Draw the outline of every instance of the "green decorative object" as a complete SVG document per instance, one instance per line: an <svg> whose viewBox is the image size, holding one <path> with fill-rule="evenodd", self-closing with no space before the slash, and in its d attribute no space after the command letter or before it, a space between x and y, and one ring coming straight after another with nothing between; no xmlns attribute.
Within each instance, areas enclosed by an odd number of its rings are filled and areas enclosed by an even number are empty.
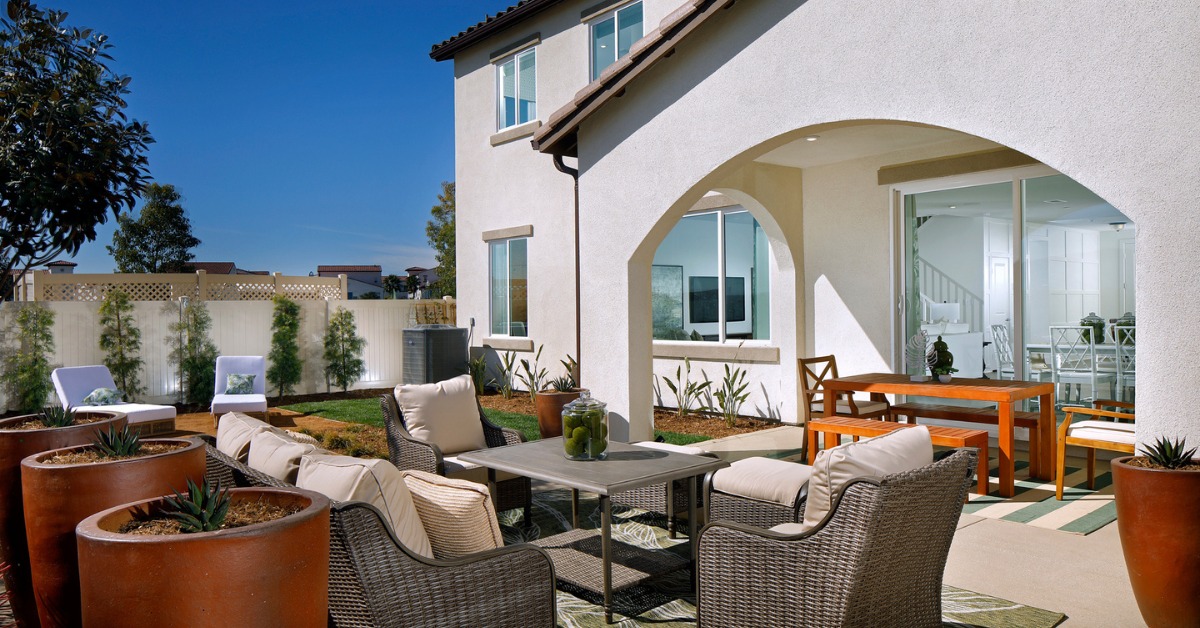
<svg viewBox="0 0 1200 628"><path fill-rule="evenodd" d="M592 399L589 391L580 391L580 397L565 406L562 413L564 446L566 457L572 460L601 460L607 457L608 429L608 416L605 403Z"/></svg>
<svg viewBox="0 0 1200 628"><path fill-rule="evenodd" d="M119 390L105 387L101 387L94 390L90 393L81 401L81 405L86 406L104 406L117 404L122 402L123 393Z"/></svg>
<svg viewBox="0 0 1200 628"><path fill-rule="evenodd" d="M947 344L939 334L937 339L933 344L935 359L931 367L931 373L936 376L945 375L949 375L959 370L952 367L954 358L952 353L949 350Z"/></svg>
<svg viewBox="0 0 1200 628"><path fill-rule="evenodd" d="M1092 331L1094 328L1095 333L1094 337L1097 344L1102 343L1104 339L1105 321L1094 312L1090 312L1089 315L1080 320L1079 325L1092 328L1082 332L1081 336L1085 342L1089 342L1093 336Z"/></svg>
<svg viewBox="0 0 1200 628"><path fill-rule="evenodd" d="M1118 327L1132 327L1136 326L1136 318L1131 312L1127 312L1114 322L1111 328L1111 335L1114 341L1126 345L1131 345L1135 343L1135 330L1131 329L1127 330L1118 330ZM1128 340L1122 340L1118 335L1122 336Z"/></svg>
<svg viewBox="0 0 1200 628"><path fill-rule="evenodd" d="M227 376L226 394L236 395L254 394L254 386L255 374L245 374L229 373Z"/></svg>

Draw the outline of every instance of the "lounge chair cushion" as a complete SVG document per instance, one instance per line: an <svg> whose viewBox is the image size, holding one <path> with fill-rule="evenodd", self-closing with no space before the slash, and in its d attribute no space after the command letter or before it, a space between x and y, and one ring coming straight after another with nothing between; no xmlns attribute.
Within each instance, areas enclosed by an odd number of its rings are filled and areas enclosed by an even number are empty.
<svg viewBox="0 0 1200 628"><path fill-rule="evenodd" d="M502 547L504 543L498 524L492 500L487 487L473 482L448 478L416 470L407 470L402 473L432 545L434 556L440 559L449 559Z"/></svg>
<svg viewBox="0 0 1200 628"><path fill-rule="evenodd" d="M794 507L798 498L808 490L807 486L813 473L813 467L792 462L761 457L752 457L733 462L730 467L719 470L712 477L712 487L722 493Z"/></svg>
<svg viewBox="0 0 1200 628"><path fill-rule="evenodd" d="M346 456L311 454L302 457L297 480L297 487L319 492L336 501L361 501L373 505L382 512L400 543L410 550L427 558L433 558L434 554L422 521L400 471L388 461L380 459L363 459Z"/></svg>
<svg viewBox="0 0 1200 628"><path fill-rule="evenodd" d="M267 423L238 412L230 412L219 418L216 439L216 448L223 453L243 463L247 462L251 440L254 435L263 431L274 431L275 429Z"/></svg>
<svg viewBox="0 0 1200 628"><path fill-rule="evenodd" d="M431 384L397 386L394 392L397 403L403 415L405 426L414 438L437 446L445 456L486 448L486 442L475 397L473 381L469 375L462 375L451 379Z"/></svg>
<svg viewBox="0 0 1200 628"><path fill-rule="evenodd" d="M1134 423L1120 423L1112 421L1098 420L1085 420L1072 423L1068 429L1068 437L1075 438L1097 440L1132 445L1136 443Z"/></svg>
<svg viewBox="0 0 1200 628"><path fill-rule="evenodd" d="M470 481L484 485L488 483L487 468L476 464L459 460L457 456L444 456L443 461L445 472L445 477ZM496 481L504 481L521 477L504 471L496 471Z"/></svg>
<svg viewBox="0 0 1200 628"><path fill-rule="evenodd" d="M819 452L813 464L803 522L804 529L816 527L832 509L833 500L840 488L852 479L863 477L880 478L887 475L912 470L932 463L933 457L932 441L928 429L924 425L911 428L896 430L885 435L846 444Z"/></svg>
<svg viewBox="0 0 1200 628"><path fill-rule="evenodd" d="M268 403L264 394L249 394L239 395L222 393L214 395L210 410L214 414L222 414L230 412L266 412L268 408Z"/></svg>
<svg viewBox="0 0 1200 628"><path fill-rule="evenodd" d="M301 457L312 453L329 453L312 444L301 443L272 430L259 430L251 436L247 465L251 468L291 484L296 483Z"/></svg>
<svg viewBox="0 0 1200 628"><path fill-rule="evenodd" d="M172 419L176 418L176 409L172 406L135 403L117 403L112 405L102 406L86 406L82 405L73 407L76 412L82 413L91 411L118 412L126 413L128 424L135 425L146 422Z"/></svg>
<svg viewBox="0 0 1200 628"><path fill-rule="evenodd" d="M637 445L635 446L651 449L670 452L694 455L710 455L705 450L699 447L691 446L684 446L652 441L642 441L631 444Z"/></svg>

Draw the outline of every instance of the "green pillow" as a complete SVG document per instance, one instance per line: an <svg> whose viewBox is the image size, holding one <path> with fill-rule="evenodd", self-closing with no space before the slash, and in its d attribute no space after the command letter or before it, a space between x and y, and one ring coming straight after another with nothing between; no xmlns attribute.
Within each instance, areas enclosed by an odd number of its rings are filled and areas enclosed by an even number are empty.
<svg viewBox="0 0 1200 628"><path fill-rule="evenodd" d="M94 390L90 393L81 401L81 405L88 406L102 406L118 404L122 402L123 393L115 389L105 387L101 387Z"/></svg>
<svg viewBox="0 0 1200 628"><path fill-rule="evenodd" d="M256 376L253 374L241 374L231 373L227 375L227 385L225 394L237 395L254 394L254 381Z"/></svg>

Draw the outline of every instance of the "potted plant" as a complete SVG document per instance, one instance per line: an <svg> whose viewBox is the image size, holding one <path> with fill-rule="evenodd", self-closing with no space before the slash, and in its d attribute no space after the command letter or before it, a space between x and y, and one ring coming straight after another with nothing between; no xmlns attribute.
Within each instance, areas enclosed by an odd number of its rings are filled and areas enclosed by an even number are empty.
<svg viewBox="0 0 1200 628"><path fill-rule="evenodd" d="M120 429L126 425L126 414L114 411L78 413L52 405L38 414L26 415L0 420L0 561L7 563L8 569L4 571L4 581L14 617L19 625L37 626L37 610L30 578L29 562L21 488L21 461L32 454L92 442L98 431L110 428Z"/></svg>
<svg viewBox="0 0 1200 628"><path fill-rule="evenodd" d="M940 382L945 383L952 381L952 374L959 369L953 368L953 355L949 350L947 344L939 334L937 339L933 344L933 350L934 356L930 370L932 374L937 377Z"/></svg>
<svg viewBox="0 0 1200 628"><path fill-rule="evenodd" d="M548 388L538 391L534 398L541 439L561 436L563 432L562 419L563 408L569 403L579 398L581 390L576 383L574 375L577 364L569 354L566 359L561 361L566 371L566 375L550 380Z"/></svg>
<svg viewBox="0 0 1200 628"><path fill-rule="evenodd" d="M1185 450L1185 442L1160 438L1155 444L1143 450L1144 455L1120 457L1112 462L1112 468L1119 534L1133 591L1143 618L1149 626L1195 626L1200 614L1200 459L1195 459L1196 449Z"/></svg>
<svg viewBox="0 0 1200 628"><path fill-rule="evenodd" d="M328 498L303 489L251 488L224 490L204 482L200 485L189 483L187 496L161 497L119 506L88 517L77 528L84 626L161 626L165 617L177 625L322 627L327 625L330 519Z"/></svg>
<svg viewBox="0 0 1200 628"><path fill-rule="evenodd" d="M125 426L120 431L112 429L100 433L94 444L53 450L29 456L21 462L22 487L32 582L37 601L37 611L43 626L76 625L80 623L79 587L75 535L75 526L86 517L117 505L163 495L184 487L189 479L199 480L205 474L206 458L203 442L197 439L156 439L141 441L136 432Z"/></svg>

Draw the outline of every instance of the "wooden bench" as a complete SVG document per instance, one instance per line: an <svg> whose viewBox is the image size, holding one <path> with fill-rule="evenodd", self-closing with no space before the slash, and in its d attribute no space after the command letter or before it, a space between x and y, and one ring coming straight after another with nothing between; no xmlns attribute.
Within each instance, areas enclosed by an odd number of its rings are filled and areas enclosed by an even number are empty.
<svg viewBox="0 0 1200 628"><path fill-rule="evenodd" d="M891 406L889 410L889 420L896 421L903 417L905 422L916 423L918 416L930 419L956 421L983 424L998 425L999 419L997 408L991 407L978 408L924 403L906 403ZM1028 429L1029 437L1029 469L1031 476L1039 475L1039 456L1033 452L1040 452L1040 425L1041 417L1040 412L1014 411L1014 426Z"/></svg>
<svg viewBox="0 0 1200 628"><path fill-rule="evenodd" d="M826 447L836 446L840 441L840 436L847 435L854 438L879 436L901 429L916 427L915 423L903 423L835 416L811 420L808 425L807 439L808 463L812 464L819 449L818 437L823 434L835 436L835 442L830 443L828 437L824 437ZM979 449L977 472L978 487L977 492L981 495L988 495L988 447L988 435L986 431L972 429L937 426L927 426L934 445L950 447L975 447Z"/></svg>

